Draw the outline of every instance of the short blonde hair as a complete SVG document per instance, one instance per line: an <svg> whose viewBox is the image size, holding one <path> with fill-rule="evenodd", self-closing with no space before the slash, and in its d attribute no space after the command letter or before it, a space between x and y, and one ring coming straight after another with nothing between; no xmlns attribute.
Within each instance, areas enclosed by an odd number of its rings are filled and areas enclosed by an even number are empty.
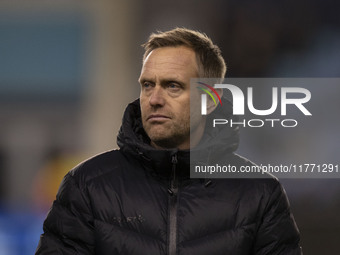
<svg viewBox="0 0 340 255"><path fill-rule="evenodd" d="M169 31L163 32L159 32L151 34L147 42L142 45L144 47L145 51L143 58L143 62L147 56L155 49L163 47L170 47L185 46L193 50L196 54L197 62L199 70L198 70L200 78L224 78L227 68L224 60L221 54L221 51L218 46L213 44L212 40L205 34L200 32L184 28L176 28Z"/></svg>

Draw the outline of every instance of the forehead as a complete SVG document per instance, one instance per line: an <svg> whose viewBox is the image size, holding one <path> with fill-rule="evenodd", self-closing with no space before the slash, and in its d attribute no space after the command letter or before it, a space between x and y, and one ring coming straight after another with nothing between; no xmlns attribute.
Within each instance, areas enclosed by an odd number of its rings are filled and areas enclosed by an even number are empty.
<svg viewBox="0 0 340 255"><path fill-rule="evenodd" d="M151 74L155 72L159 72L170 73L174 71L181 73L187 73L193 76L193 73L197 74L198 69L196 60L196 56L195 52L191 49L183 46L177 47L166 47L158 48L150 52L148 56L144 59L142 70L142 74L146 74L150 73Z"/></svg>

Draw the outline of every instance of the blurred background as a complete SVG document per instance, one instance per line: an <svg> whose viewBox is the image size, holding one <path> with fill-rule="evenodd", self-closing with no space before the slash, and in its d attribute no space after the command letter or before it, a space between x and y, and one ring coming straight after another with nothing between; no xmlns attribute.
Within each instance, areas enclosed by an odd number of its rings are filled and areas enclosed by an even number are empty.
<svg viewBox="0 0 340 255"><path fill-rule="evenodd" d="M0 255L19 255L34 254L42 229L42 222L54 198L61 179L73 166L91 156L117 147L116 138L125 106L139 95L138 79L143 51L140 46L148 37L151 32L182 26L199 30L208 34L221 49L228 65L227 77L340 77L340 2L331 0L293 0L281 1L259 0L202 0L166 1L146 0L140 1L124 0L61 0L57 1L19 0L1 0L0 5ZM282 179L302 236L302 244L305 254L340 254L338 242L340 235L340 179ZM258 162L269 157L280 157L287 160L287 155L303 155L307 158L327 159L339 163L339 108L334 109L331 115L321 103L317 111L327 117L322 125L312 126L295 139L295 144L285 143L284 138L271 134L243 135L239 153ZM340 93L340 86L325 94L317 101L333 107L339 107L337 100ZM321 134L326 140L318 146Z"/></svg>

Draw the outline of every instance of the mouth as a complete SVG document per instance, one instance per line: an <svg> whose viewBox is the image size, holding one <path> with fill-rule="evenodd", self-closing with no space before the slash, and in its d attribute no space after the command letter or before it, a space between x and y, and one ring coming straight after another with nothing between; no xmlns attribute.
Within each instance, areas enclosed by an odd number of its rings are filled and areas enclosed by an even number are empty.
<svg viewBox="0 0 340 255"><path fill-rule="evenodd" d="M147 118L147 121L164 121L170 119L170 117L164 115L158 114L151 114L153 115L149 115Z"/></svg>

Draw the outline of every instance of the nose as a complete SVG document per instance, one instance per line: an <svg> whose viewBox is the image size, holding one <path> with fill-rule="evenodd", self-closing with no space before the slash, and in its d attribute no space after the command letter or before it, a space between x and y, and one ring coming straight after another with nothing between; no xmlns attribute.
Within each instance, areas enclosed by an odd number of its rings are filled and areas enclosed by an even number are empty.
<svg viewBox="0 0 340 255"><path fill-rule="evenodd" d="M153 106L164 106L165 102L165 98L164 89L160 86L158 86L156 85L153 90L150 96L149 101L150 105Z"/></svg>

